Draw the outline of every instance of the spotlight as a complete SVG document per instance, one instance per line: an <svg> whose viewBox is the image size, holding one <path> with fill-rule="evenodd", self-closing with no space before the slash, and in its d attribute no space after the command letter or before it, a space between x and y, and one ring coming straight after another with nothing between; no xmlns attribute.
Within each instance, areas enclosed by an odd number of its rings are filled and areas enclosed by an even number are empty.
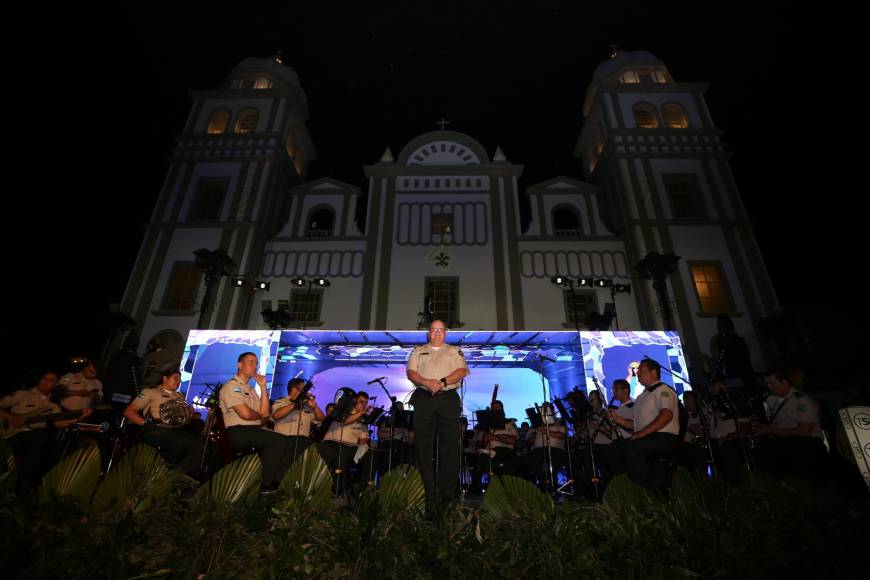
<svg viewBox="0 0 870 580"><path fill-rule="evenodd" d="M299 278L295 278L291 279L291 285L299 287L305 286L306 282L303 279Z"/></svg>
<svg viewBox="0 0 870 580"><path fill-rule="evenodd" d="M328 287L331 285L330 281L322 278L318 278L314 280L314 284L321 287Z"/></svg>
<svg viewBox="0 0 870 580"><path fill-rule="evenodd" d="M567 286L568 282L566 278L561 276L555 276L551 278L551 283L557 286L563 286L561 287Z"/></svg>
<svg viewBox="0 0 870 580"><path fill-rule="evenodd" d="M585 277L582 277L578 279L578 286L583 287L591 287L593 284L593 279Z"/></svg>
<svg viewBox="0 0 870 580"><path fill-rule="evenodd" d="M232 281L233 286L238 287L243 287L245 283L244 279L242 278L233 278Z"/></svg>
<svg viewBox="0 0 870 580"><path fill-rule="evenodd" d="M599 279L594 281L594 286L598 288L608 288L613 286L613 280L607 279Z"/></svg>
<svg viewBox="0 0 870 580"><path fill-rule="evenodd" d="M255 286L258 290L269 291L270 287L270 282L268 281L255 281Z"/></svg>
<svg viewBox="0 0 870 580"><path fill-rule="evenodd" d="M631 292L631 286L628 284L616 284L614 287L614 292L616 293L620 293L622 292L630 294Z"/></svg>

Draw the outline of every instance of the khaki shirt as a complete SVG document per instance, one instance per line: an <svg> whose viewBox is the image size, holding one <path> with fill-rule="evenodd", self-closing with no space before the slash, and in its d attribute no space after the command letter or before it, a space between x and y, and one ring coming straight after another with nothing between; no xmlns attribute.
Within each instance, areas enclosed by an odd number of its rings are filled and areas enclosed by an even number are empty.
<svg viewBox="0 0 870 580"><path fill-rule="evenodd" d="M518 431L513 420L508 419L504 427L505 428L492 430L491 433L493 436L500 435L508 435L518 437ZM513 449L514 445L494 439L491 437L489 442L479 452L485 452L490 449L505 448Z"/></svg>
<svg viewBox="0 0 870 580"><path fill-rule="evenodd" d="M797 428L799 423L813 423L811 437L823 438L819 420L819 407L812 398L797 390L792 389L783 397L772 395L767 398L765 403L767 408L768 417L773 417L771 424L776 427L787 428Z"/></svg>
<svg viewBox="0 0 870 580"><path fill-rule="evenodd" d="M532 449L541 448L546 448L546 435L544 432L544 427L536 428L530 430L528 436ZM557 438L550 434L550 448L557 449L566 449L566 438ZM567 436L567 431L565 426L560 424L548 424L549 432L558 432Z"/></svg>
<svg viewBox="0 0 870 580"><path fill-rule="evenodd" d="M53 414L60 413L61 409L58 405L50 401L49 396L44 395L35 387L30 389L17 391L0 399L0 407L12 413L19 414ZM17 432L34 429L42 429L47 427L47 423L34 423L30 425L22 428Z"/></svg>
<svg viewBox="0 0 870 580"><path fill-rule="evenodd" d="M220 407L223 414L224 423L227 428L235 426L248 425L261 425L261 420L246 420L241 418L233 408L240 404L244 404L252 410L259 413L260 399L255 389L250 386L241 377L237 376L225 383L224 383L220 391Z"/></svg>
<svg viewBox="0 0 870 580"><path fill-rule="evenodd" d="M630 399L626 402L621 404L616 410L616 414L620 417L625 419L634 420L634 412L635 400ZM622 427L617 427L625 439L631 438L632 432Z"/></svg>
<svg viewBox="0 0 870 580"><path fill-rule="evenodd" d="M98 398L102 399L102 383L97 379L88 380L80 373L67 373L58 381L58 387L64 390L77 390L98 391ZM72 396L64 396L61 401L61 406L68 410L77 411L92 407L93 401L92 397Z"/></svg>
<svg viewBox="0 0 870 580"><path fill-rule="evenodd" d="M360 444L361 440L368 440L368 434L367 426L358 421L348 425L343 425L341 421L336 421L332 422L324 437L324 441L335 441L349 445L356 445Z"/></svg>
<svg viewBox="0 0 870 580"><path fill-rule="evenodd" d="M378 427L377 433L379 441L385 441L393 440L408 443L413 443L413 432L404 427L397 427L390 429L388 420L387 423Z"/></svg>
<svg viewBox="0 0 870 580"><path fill-rule="evenodd" d="M459 346L445 344L439 347L435 347L430 344L415 347L411 353L407 362L407 370L417 371L423 378L440 380L460 368L469 369ZM453 390L459 387L459 382L446 385L446 390Z"/></svg>
<svg viewBox="0 0 870 580"><path fill-rule="evenodd" d="M669 409L672 413L672 419L663 427L657 431L661 433L679 434L679 415L677 401L677 393L664 383L660 383L652 392L648 387L638 396L633 407L634 413L634 432L636 433L642 430L654 421L662 409Z"/></svg>
<svg viewBox="0 0 870 580"><path fill-rule="evenodd" d="M294 409L282 418L275 420L275 424L274 431L283 435L290 436L297 436L310 437L311 425L318 422L314 420L314 412L309 406L303 403L302 410ZM275 401L273 408L273 412L278 410L291 404L291 400L288 396Z"/></svg>
<svg viewBox="0 0 870 580"><path fill-rule="evenodd" d="M185 398L183 394L177 391L172 391L166 390L160 387L143 389L140 393L131 403L134 408L141 413L145 419L152 419L162 423L161 416L161 406L165 403L172 401L180 401L185 402Z"/></svg>

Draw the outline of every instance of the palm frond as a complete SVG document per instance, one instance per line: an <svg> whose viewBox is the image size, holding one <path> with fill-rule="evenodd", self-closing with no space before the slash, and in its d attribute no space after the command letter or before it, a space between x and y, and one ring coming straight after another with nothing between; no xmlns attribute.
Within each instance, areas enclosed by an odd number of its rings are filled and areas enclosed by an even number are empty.
<svg viewBox="0 0 870 580"><path fill-rule="evenodd" d="M49 502L59 498L68 498L83 506L89 503L99 476L101 464L100 453L97 446L92 445L76 451L71 455L64 459L48 472L41 482L38 492L38 499L42 502Z"/></svg>
<svg viewBox="0 0 870 580"><path fill-rule="evenodd" d="M284 507L290 507L314 509L328 509L331 504L332 477L324 461L317 451L316 446L311 444L294 462L283 478L280 487L289 496Z"/></svg>
<svg viewBox="0 0 870 580"><path fill-rule="evenodd" d="M222 503L232 503L248 501L256 497L261 477L261 461L258 454L250 454L234 461L222 468L197 490L192 499L193 504L199 504L211 502Z"/></svg>
<svg viewBox="0 0 870 580"><path fill-rule="evenodd" d="M420 474L413 465L401 465L390 471L381 479L378 498L383 513L394 513L408 511L421 511L425 505L425 491Z"/></svg>

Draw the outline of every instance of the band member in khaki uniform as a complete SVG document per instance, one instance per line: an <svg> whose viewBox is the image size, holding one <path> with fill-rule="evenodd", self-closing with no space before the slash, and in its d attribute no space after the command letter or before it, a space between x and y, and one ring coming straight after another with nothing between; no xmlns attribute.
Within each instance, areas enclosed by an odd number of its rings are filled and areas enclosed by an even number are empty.
<svg viewBox="0 0 870 580"><path fill-rule="evenodd" d="M651 489L657 488L657 483L653 478L652 462L655 458L672 455L678 440L679 426L679 416L676 392L660 380L660 364L650 359L643 359L637 370L638 381L646 388L637 398L633 407L633 419L622 418L614 409L608 412L616 424L634 432L630 439L617 442L619 453L614 453L613 476L627 471L632 480Z"/></svg>
<svg viewBox="0 0 870 580"><path fill-rule="evenodd" d="M415 410L414 421L417 461L428 499L446 502L455 498L459 489L460 443L461 429L459 420L461 412L461 400L457 391L461 382L469 373L464 356L459 347L446 344L447 328L441 320L434 320L428 328L428 344L414 348L407 362L407 378L417 387L410 400ZM438 462L439 470L436 483L434 447L436 432L438 436Z"/></svg>
<svg viewBox="0 0 870 580"><path fill-rule="evenodd" d="M51 401L50 397L58 382L58 374L47 370L41 376L36 386L30 389L16 391L0 399L0 417L5 421L4 437L16 452L16 466L18 473L17 488L19 493L26 493L35 488L43 474L47 470L55 445L55 430L49 427L60 429L66 427L91 414L91 409L82 409L80 418L58 418L52 421L30 422L37 415L54 415L62 413L61 407Z"/></svg>
<svg viewBox="0 0 870 580"><path fill-rule="evenodd" d="M472 472L473 485L478 488L481 483L483 474L487 473L512 475L516 472L518 465L518 460L515 448L518 437L518 431L514 420L507 419L503 428L490 430L481 430L477 440L476 459ZM492 406L492 411L504 411L503 402L496 400Z"/></svg>
<svg viewBox="0 0 870 580"><path fill-rule="evenodd" d="M181 381L181 376L179 370L170 368L161 372L161 386L145 389L134 398L124 411L124 416L132 423L143 427L141 438L143 442L161 450L167 464L191 477L197 477L202 457L202 440L196 435L183 429L190 421L194 413L193 408L186 403L183 395L178 392Z"/></svg>
<svg viewBox="0 0 870 580"><path fill-rule="evenodd" d="M541 414L544 425L530 429L528 435L528 444L531 449L525 458L525 462L537 483L542 486L548 486L550 477L549 470L549 463L551 455L552 461L554 483L557 470L567 465L566 443L567 439L567 426L556 422L552 407L548 401L541 405ZM547 455L547 434L545 430L549 431L550 456Z"/></svg>
<svg viewBox="0 0 870 580"><path fill-rule="evenodd" d="M819 419L819 407L812 398L794 388L787 373L783 371L771 371L766 374L766 382L770 395L765 402L768 424L756 425L756 433L763 436L755 452L761 468L778 476L793 474L818 482L825 473L826 451Z"/></svg>
<svg viewBox="0 0 870 580"><path fill-rule="evenodd" d="M102 400L102 383L96 378L97 374L96 369L92 362L86 361L84 366L80 372L65 374L59 381L57 387L62 392L60 405L66 410L77 411L87 408L92 408Z"/></svg>
<svg viewBox="0 0 870 580"><path fill-rule="evenodd" d="M293 402L299 395L305 385L305 381L299 377L289 380L287 397L276 400L273 406L272 416L275 421L274 431L289 438L290 464L312 444L311 434L312 424L320 424L325 418L324 413L317 404L314 394L309 392L304 401L300 401L299 409Z"/></svg>
<svg viewBox="0 0 870 580"><path fill-rule="evenodd" d="M270 408L265 377L257 373L258 359L254 353L246 352L239 356L237 365L238 371L236 376L221 387L219 398L230 448L237 452L253 448L259 453L262 463L261 493L270 493L276 491L286 470L289 466L289 439L272 431L263 430L262 423L269 415ZM261 395L248 385L252 378L260 388Z"/></svg>
<svg viewBox="0 0 870 580"><path fill-rule="evenodd" d="M357 393L353 410L344 420L333 420L329 426L323 439L318 445L318 451L332 472L336 475L337 493L347 490L349 485L348 470L354 462L360 445L367 445L369 440L367 425L361 423L362 417L371 410L368 394L361 391ZM366 478L371 471L373 457L370 449L359 461L360 469L366 472Z"/></svg>

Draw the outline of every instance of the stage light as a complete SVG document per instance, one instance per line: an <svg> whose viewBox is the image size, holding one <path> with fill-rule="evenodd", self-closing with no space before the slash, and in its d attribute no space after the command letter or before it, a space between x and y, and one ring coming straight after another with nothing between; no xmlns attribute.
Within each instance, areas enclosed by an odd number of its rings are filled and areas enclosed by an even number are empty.
<svg viewBox="0 0 870 580"><path fill-rule="evenodd" d="M299 287L305 286L306 284L305 280L304 280L300 278L294 278L292 279L291 280L291 285Z"/></svg>
<svg viewBox="0 0 870 580"><path fill-rule="evenodd" d="M256 289L265 291L269 291L270 287L270 282L268 281L261 281L257 280L259 281L255 281L254 285Z"/></svg>
<svg viewBox="0 0 870 580"><path fill-rule="evenodd" d="M551 278L551 283L557 286L559 286L563 287L568 285L568 281L565 277L559 276L555 276Z"/></svg>
<svg viewBox="0 0 870 580"><path fill-rule="evenodd" d="M594 286L598 288L608 288L613 286L613 280L609 279L598 279L594 281Z"/></svg>
<svg viewBox="0 0 870 580"><path fill-rule="evenodd" d="M243 287L245 284L245 280L242 278L236 278L232 279L232 285L236 287Z"/></svg>
<svg viewBox="0 0 870 580"><path fill-rule="evenodd" d="M328 287L331 285L330 281L322 278L317 278L312 282L318 286L323 287Z"/></svg>
<svg viewBox="0 0 870 580"><path fill-rule="evenodd" d="M614 287L614 293L626 293L630 294L631 292L631 286L628 284L616 284Z"/></svg>
<svg viewBox="0 0 870 580"><path fill-rule="evenodd" d="M593 279L585 277L581 277L580 279L579 277L577 282L579 287L591 287L593 284Z"/></svg>

